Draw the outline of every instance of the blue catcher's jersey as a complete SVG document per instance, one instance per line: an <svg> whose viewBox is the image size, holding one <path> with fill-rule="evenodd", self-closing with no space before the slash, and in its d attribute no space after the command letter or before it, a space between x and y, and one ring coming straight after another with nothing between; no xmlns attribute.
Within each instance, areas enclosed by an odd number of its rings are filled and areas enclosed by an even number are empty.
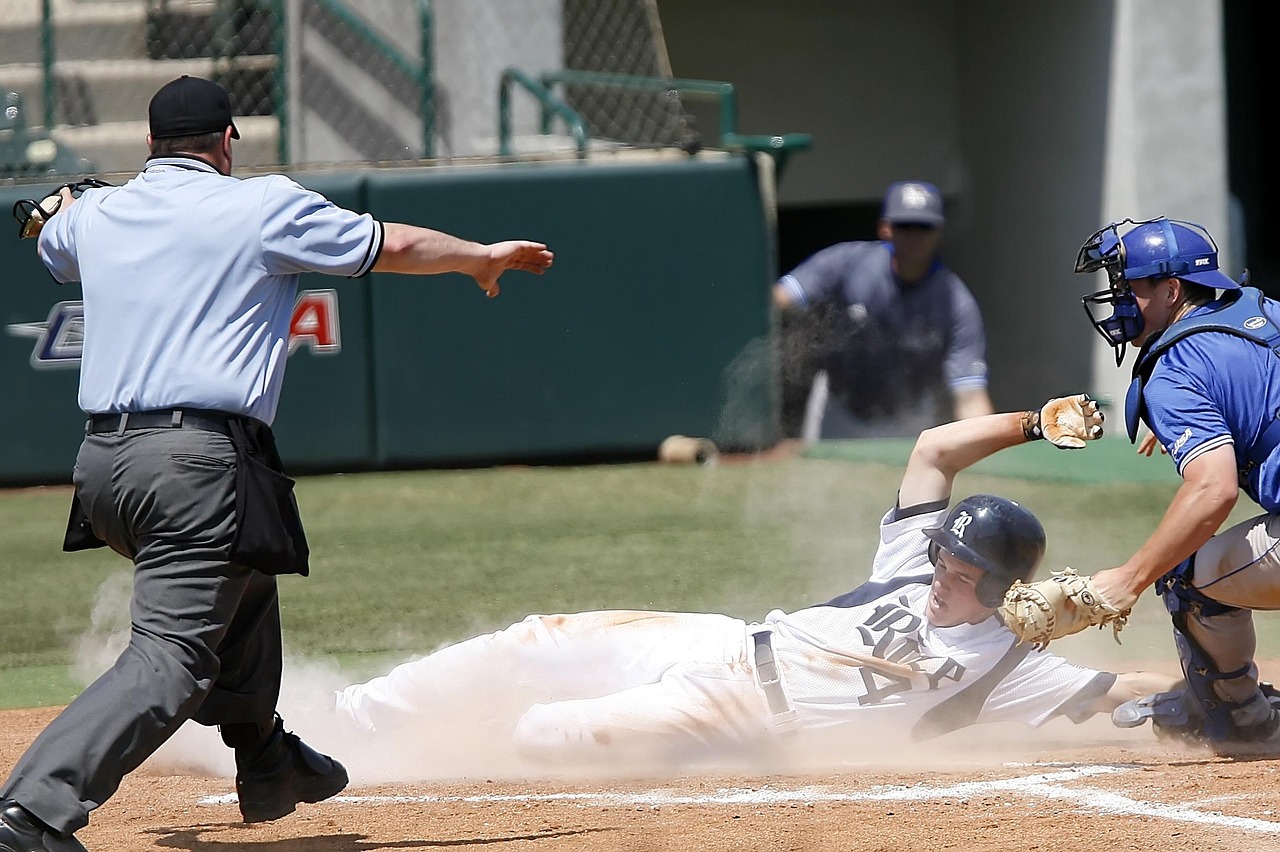
<svg viewBox="0 0 1280 852"><path fill-rule="evenodd" d="M1177 340L1158 358L1142 391L1144 419L1182 474L1190 461L1217 447L1233 444L1243 490L1267 512L1280 511L1280 452L1273 447L1274 433L1268 434L1280 409L1280 357L1269 348L1232 332L1203 330ZM1227 316L1221 300L1199 307L1165 331L1165 336L1176 333L1179 323L1216 313ZM1245 314L1257 316L1257 291L1247 287L1236 304ZM1262 310L1273 323L1280 324L1280 304L1270 299L1261 299ZM1256 328L1265 335L1268 329L1262 322L1246 320L1245 328ZM1260 459L1255 458L1270 447L1271 451Z"/></svg>

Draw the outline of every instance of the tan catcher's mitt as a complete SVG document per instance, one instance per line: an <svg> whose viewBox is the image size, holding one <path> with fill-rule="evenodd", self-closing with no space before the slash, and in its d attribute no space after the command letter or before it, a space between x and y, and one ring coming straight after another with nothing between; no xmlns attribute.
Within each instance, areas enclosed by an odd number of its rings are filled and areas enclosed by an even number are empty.
<svg viewBox="0 0 1280 852"><path fill-rule="evenodd" d="M1079 575L1069 567L1054 573L1050 579L1030 584L1017 580L1006 593L998 611L1003 621L1021 642L1030 642L1041 650L1052 640L1077 633L1090 626L1111 625L1117 642L1120 630L1126 625L1131 609L1118 610L1094 590L1091 577Z"/></svg>

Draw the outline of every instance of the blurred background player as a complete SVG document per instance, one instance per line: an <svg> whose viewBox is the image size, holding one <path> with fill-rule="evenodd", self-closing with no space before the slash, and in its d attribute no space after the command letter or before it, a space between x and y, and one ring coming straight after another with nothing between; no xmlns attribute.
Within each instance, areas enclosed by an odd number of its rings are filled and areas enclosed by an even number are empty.
<svg viewBox="0 0 1280 852"><path fill-rule="evenodd" d="M877 240L838 243L816 253L780 279L774 287L774 304L784 312L815 310L822 318L806 327L817 339L803 341L799 347L812 346L817 369L806 403L801 435L805 441L864 437L915 436L923 429L951 420L992 413L994 409L988 390L985 331L979 307L962 279L943 264L938 254L945 222L941 192L931 183L905 180L891 185L885 193Z"/></svg>
<svg viewBox="0 0 1280 852"><path fill-rule="evenodd" d="M1177 649L1188 687L1172 695L1153 695L1118 709L1113 718L1121 726L1139 725L1149 717L1160 731L1204 740L1223 755L1257 750L1280 751L1280 718L1254 664L1256 637L1251 609L1280 609L1280 357L1280 305L1222 273L1214 238L1199 224L1162 218L1144 221L1124 220L1095 232L1079 250L1076 273L1107 272L1108 287L1083 298L1094 327L1114 347L1118 367L1129 343L1139 346L1125 408L1131 441L1143 422L1175 464L1183 482L1155 530L1126 562L1095 574L1093 588L1119 609L1130 607L1153 582L1172 616ZM1265 511L1215 535L1235 507L1241 489Z"/></svg>
<svg viewBox="0 0 1280 852"><path fill-rule="evenodd" d="M1177 678L1138 672L1118 675L1076 666L1060 656L1019 645L994 612L1013 580L1031 578L1045 551L1045 530L1028 508L989 493L967 497L948 509L955 474L1001 449L1039 438L1040 411L989 415L932 428L919 435L894 505L879 523L881 540L868 583L825 604L790 613L773 610L758 624L719 614L625 611L531 616L507 629L455 644L338 692L338 715L365 732L396 739L406 731L446 737L445 747L483 728L483 743L506 742L526 756L554 762L688 763L710 755L738 754L791 741L782 734L802 733L812 745L830 735L932 737L982 722L1015 721L1034 726L1060 715L1079 721L1153 689L1167 689ZM1048 402L1045 420L1066 425L1049 437L1064 447L1078 447L1103 433L1096 403L1082 395Z"/></svg>

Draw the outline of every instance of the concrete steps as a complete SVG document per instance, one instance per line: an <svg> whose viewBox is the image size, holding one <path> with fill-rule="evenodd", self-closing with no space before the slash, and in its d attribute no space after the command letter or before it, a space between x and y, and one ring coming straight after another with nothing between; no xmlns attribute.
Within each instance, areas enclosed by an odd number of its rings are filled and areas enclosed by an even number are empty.
<svg viewBox="0 0 1280 852"><path fill-rule="evenodd" d="M211 56L216 6L214 0L172 0L150 12L148 0L53 0L54 40L54 95L56 106L52 128L45 128L45 85L41 55L40 3L30 0L0 20L0 96L13 91L21 97L21 117L7 126L27 129L33 136L51 138L102 172L136 171L145 159L146 107L157 88L184 73L217 79L227 87L243 138L236 148L237 166L276 163L278 123L272 116L271 86L277 58L269 53L269 33L252 0L243 0L247 12L237 20L250 23L231 36L239 56L215 61Z"/></svg>
<svg viewBox="0 0 1280 852"><path fill-rule="evenodd" d="M145 140L148 130L148 122L144 117L141 121L113 122L92 126L55 128L50 135L59 143L92 160L99 175L119 175L132 176L144 166L148 153ZM279 122L270 116L236 118L236 124L242 138L233 142L234 169L238 172L242 169L262 167L278 163ZM120 181L108 178L113 184Z"/></svg>
<svg viewBox="0 0 1280 852"><path fill-rule="evenodd" d="M212 58L163 60L133 59L60 61L55 68L57 111L56 122L60 124L81 125L145 118L150 98L163 84L183 74L206 77L217 77L217 69ZM29 126L42 125L44 112L43 68L37 64L0 65L0 90L17 92L22 95ZM268 73L275 67L277 57L271 56L239 57L229 65L244 82L246 89L256 84L259 89L270 85ZM232 100L269 102L269 91L242 92Z"/></svg>
<svg viewBox="0 0 1280 852"><path fill-rule="evenodd" d="M131 0L127 2L70 2L64 0L53 4L55 27L55 59L126 59L146 56L146 0ZM40 2L19 3L0 20L0 60L7 64L41 63L42 53Z"/></svg>

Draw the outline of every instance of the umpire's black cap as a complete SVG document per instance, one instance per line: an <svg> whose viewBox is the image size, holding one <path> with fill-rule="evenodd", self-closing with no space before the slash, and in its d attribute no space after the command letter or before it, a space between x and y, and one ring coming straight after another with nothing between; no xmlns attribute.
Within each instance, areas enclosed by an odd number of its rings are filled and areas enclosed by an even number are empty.
<svg viewBox="0 0 1280 852"><path fill-rule="evenodd" d="M184 75L160 87L149 103L149 127L152 138L166 138L190 136L221 131L230 126L233 138L239 139L240 135L232 120L232 112L228 94L219 84L207 79Z"/></svg>

